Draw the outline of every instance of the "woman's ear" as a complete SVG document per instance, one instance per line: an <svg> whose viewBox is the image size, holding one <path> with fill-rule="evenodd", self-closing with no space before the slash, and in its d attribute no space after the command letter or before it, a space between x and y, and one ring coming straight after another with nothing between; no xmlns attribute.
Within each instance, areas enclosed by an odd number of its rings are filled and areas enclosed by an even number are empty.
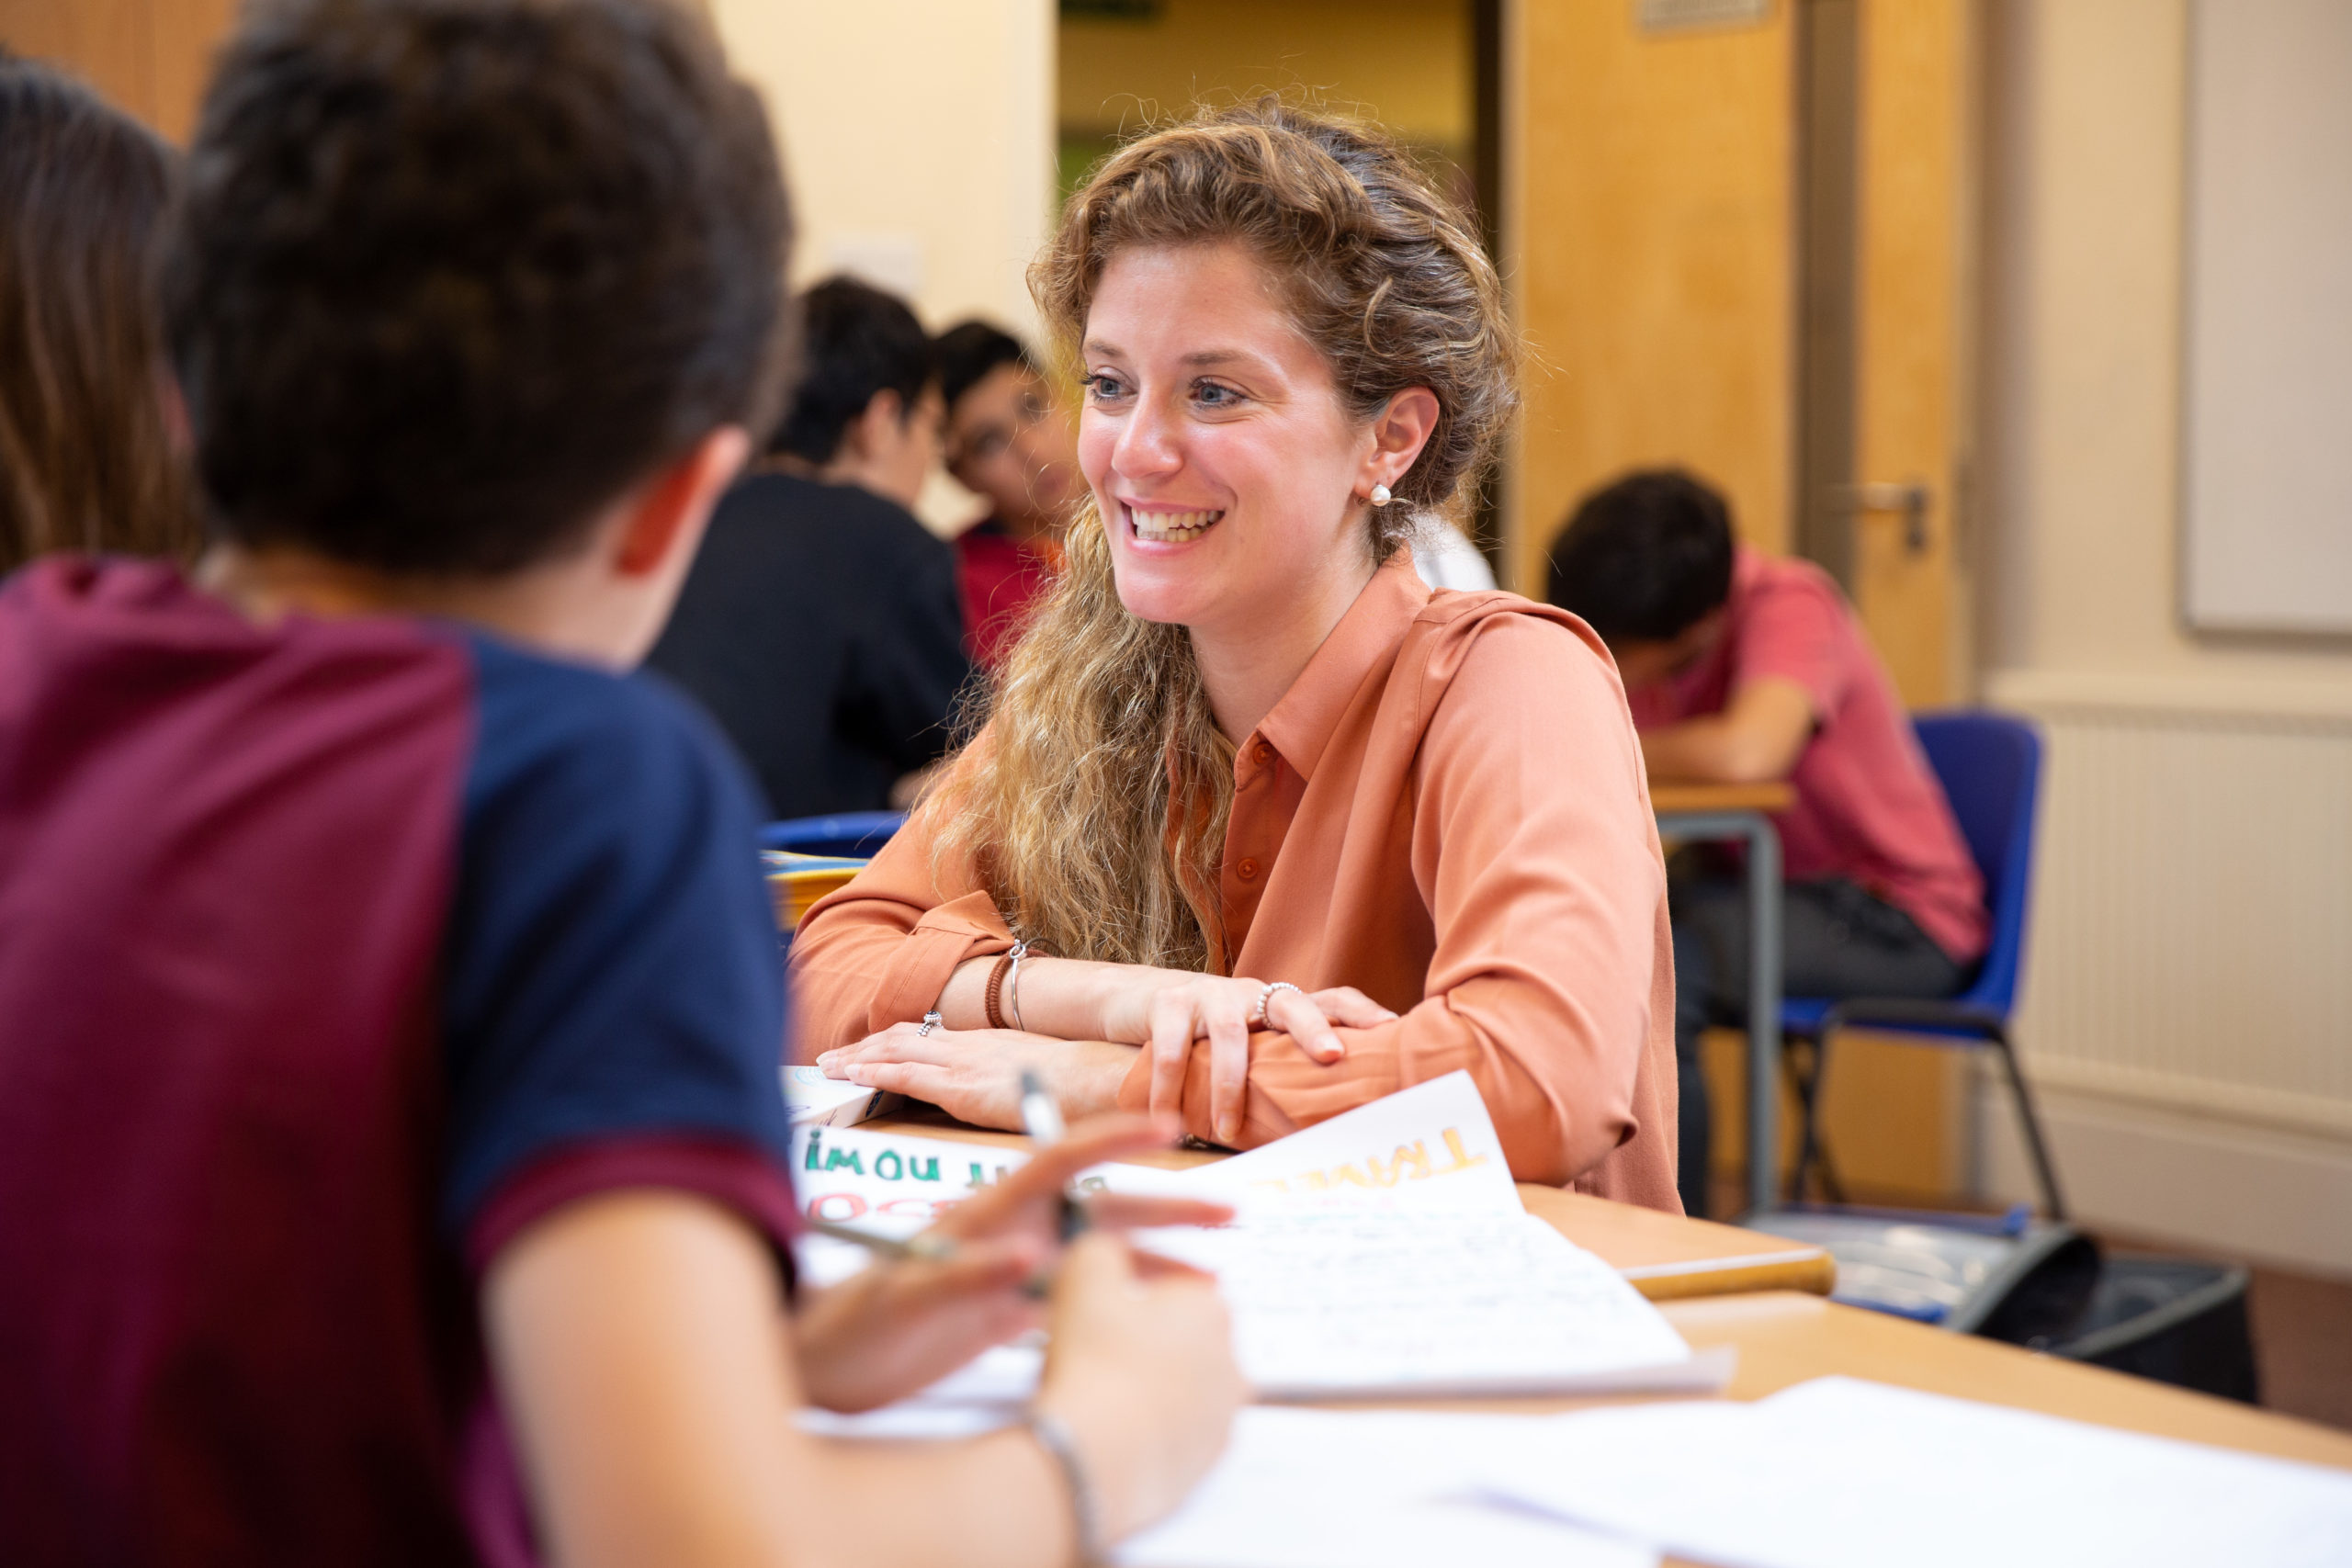
<svg viewBox="0 0 2352 1568"><path fill-rule="evenodd" d="M1375 484L1394 488L1412 467L1436 428L1442 408L1432 389L1415 386L1396 393L1372 423L1373 448L1367 458L1362 481L1367 491Z"/></svg>

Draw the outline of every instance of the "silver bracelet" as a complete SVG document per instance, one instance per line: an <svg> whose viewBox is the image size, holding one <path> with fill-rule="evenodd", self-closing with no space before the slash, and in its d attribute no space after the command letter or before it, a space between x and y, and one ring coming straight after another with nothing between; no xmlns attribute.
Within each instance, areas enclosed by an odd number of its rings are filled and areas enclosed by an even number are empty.
<svg viewBox="0 0 2352 1568"><path fill-rule="evenodd" d="M1032 1408L1024 1417L1024 1426L1061 1470L1069 1493L1080 1568L1090 1568L1104 1561L1105 1550L1099 1503L1071 1434L1061 1419L1050 1413Z"/></svg>
<svg viewBox="0 0 2352 1568"><path fill-rule="evenodd" d="M1003 1010L1016 1031L1025 1032L1017 1000L1018 977L1022 962L1028 954L1028 942L1017 939L1009 953L1012 962L1006 978L1003 992Z"/></svg>
<svg viewBox="0 0 2352 1568"><path fill-rule="evenodd" d="M1279 990L1287 990L1303 995L1302 987L1286 981L1277 981L1266 985L1261 991L1250 1019L1250 1025L1253 1030L1270 1027L1267 1010L1272 995Z"/></svg>

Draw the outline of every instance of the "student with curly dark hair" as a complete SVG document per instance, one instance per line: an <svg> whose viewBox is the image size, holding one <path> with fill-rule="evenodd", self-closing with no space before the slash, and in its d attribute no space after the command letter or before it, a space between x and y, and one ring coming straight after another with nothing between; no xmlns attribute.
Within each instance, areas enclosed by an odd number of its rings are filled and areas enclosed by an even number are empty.
<svg viewBox="0 0 2352 1568"><path fill-rule="evenodd" d="M1216 1454L1240 1392L1220 1306L1200 1280L1141 1278L1114 1234L1060 1245L1058 1194L1080 1166L1163 1139L1136 1118L1087 1129L941 1222L945 1252L796 1290L775 928L756 867L750 786L711 728L659 686L623 675L660 628L716 499L773 418L786 384L787 212L763 110L686 9L658 0L281 0L251 10L205 101L168 274L172 347L220 539L193 581L169 564L71 556L40 561L0 590L0 1556L11 1562L448 1563L1068 1562L1170 1507ZM1051 1315L1054 1349L1027 1427L910 1450L815 1438L793 1421L798 1403L860 1410L911 1390ZM1094 1212L1111 1225L1227 1212L1157 1202ZM1023 1289L1054 1267L1049 1308Z"/></svg>

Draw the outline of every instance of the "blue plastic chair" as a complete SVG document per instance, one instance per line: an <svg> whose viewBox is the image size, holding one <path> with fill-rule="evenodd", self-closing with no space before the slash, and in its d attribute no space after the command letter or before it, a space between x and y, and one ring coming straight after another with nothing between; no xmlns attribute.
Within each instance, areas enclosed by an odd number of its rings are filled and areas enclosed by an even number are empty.
<svg viewBox="0 0 2352 1568"><path fill-rule="evenodd" d="M773 822L761 829L761 849L869 860L897 831L905 820L905 813L891 811L862 811Z"/></svg>
<svg viewBox="0 0 2352 1568"><path fill-rule="evenodd" d="M1793 1180L1801 1194L1811 1166L1819 1161L1826 1187L1836 1188L1815 1114L1832 1037L1842 1029L1863 1028L1993 1047L2000 1055L2049 1217L2065 1219L2062 1195L2027 1083L2020 1072L2009 1030L2025 946L2041 747L2034 728L2018 718L1977 710L1918 715L1914 727L1984 880L1992 921L1988 949L1972 983L1960 995L1941 999L1792 998L1783 1005L1782 1034L1814 1043L1814 1070L1798 1083L1804 1132Z"/></svg>

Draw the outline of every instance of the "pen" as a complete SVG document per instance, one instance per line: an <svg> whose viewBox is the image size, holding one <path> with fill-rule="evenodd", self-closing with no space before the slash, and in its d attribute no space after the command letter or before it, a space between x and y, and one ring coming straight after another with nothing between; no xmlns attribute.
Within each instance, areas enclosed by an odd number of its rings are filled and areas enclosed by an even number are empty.
<svg viewBox="0 0 2352 1568"><path fill-rule="evenodd" d="M805 1227L814 1233L857 1245L888 1258L944 1262L954 1257L955 1244L949 1239L926 1231L906 1239L877 1235L841 1224L810 1217L804 1220Z"/></svg>
<svg viewBox="0 0 2352 1568"><path fill-rule="evenodd" d="M1066 1131L1058 1108L1037 1072L1024 1068L1021 1074L1019 1108L1024 1131L1040 1152L1062 1141ZM1088 1223L1084 1207L1066 1191L1060 1194L1059 1237L1065 1244L1085 1230Z"/></svg>

